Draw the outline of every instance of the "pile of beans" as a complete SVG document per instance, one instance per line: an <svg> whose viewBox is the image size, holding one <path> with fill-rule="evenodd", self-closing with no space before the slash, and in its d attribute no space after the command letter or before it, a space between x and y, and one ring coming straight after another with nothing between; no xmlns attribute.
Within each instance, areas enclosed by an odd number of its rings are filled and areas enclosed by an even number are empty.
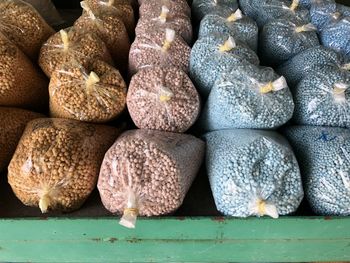
<svg viewBox="0 0 350 263"><path fill-rule="evenodd" d="M51 77L54 70L66 63L74 61L84 65L96 59L100 59L113 65L113 61L106 45L96 34L83 32L74 28L70 28L66 30L62 30L51 37L49 39L42 47L39 58L39 65L48 77Z"/></svg>
<svg viewBox="0 0 350 263"><path fill-rule="evenodd" d="M211 186L217 209L225 215L238 217L261 216L265 215L276 218L280 215L286 215L295 212L299 206L303 198L303 191L300 173L297 161L287 141L280 135L274 132L253 130L224 130L205 134L207 145L206 166Z"/></svg>
<svg viewBox="0 0 350 263"><path fill-rule="evenodd" d="M119 71L104 62L97 60L86 65L80 64L67 64L63 66L53 74L49 85L50 99L50 112L53 117L73 119L89 122L100 123L104 123L112 120L119 116L124 111L126 104L126 100L127 90L126 85Z"/></svg>
<svg viewBox="0 0 350 263"><path fill-rule="evenodd" d="M7 166L11 159L13 155L27 123L34 119L44 117L40 114L20 109L3 107L0 107L0 154L0 173Z"/></svg>
<svg viewBox="0 0 350 263"><path fill-rule="evenodd" d="M47 80L45 77L22 51L4 35L0 33L0 66L1 64L0 73L0 106L9 106L40 110L44 110L47 108L48 94L47 88L48 84Z"/></svg>
<svg viewBox="0 0 350 263"><path fill-rule="evenodd" d="M28 56L32 59L36 60L42 45L54 32L54 31L31 5L20 0L2 0L0 3L0 32L4 34Z"/></svg>
<svg viewBox="0 0 350 263"><path fill-rule="evenodd" d="M349 174L350 166L349 160L350 144L350 133L348 129L324 127L296 126L287 128L285 132L288 139L293 146L303 174L305 194L312 209L318 215L335 215L346 216L350 215L350 178Z"/></svg>
<svg viewBox="0 0 350 263"><path fill-rule="evenodd" d="M293 117L294 105L293 98L285 79L276 74L272 68L258 67L254 65L246 64L233 66L232 70L224 74L216 81L203 110L199 123L200 128L205 131L211 131L224 129L241 128L266 129L274 129L279 127L288 122Z"/></svg>
<svg viewBox="0 0 350 263"><path fill-rule="evenodd" d="M132 79L128 92L127 103L129 112L133 120L138 128L167 131L172 132L185 132L194 124L200 112L200 98L194 86L186 73L174 67L167 67L163 68L157 67L152 67L139 71Z"/></svg>
<svg viewBox="0 0 350 263"><path fill-rule="evenodd" d="M120 223L125 226L131 228L135 227L136 220L137 216L152 216L168 214L173 212L182 204L183 200L193 181L201 165L202 160L204 156L204 143L200 140L190 135L171 133L158 131L142 130L133 130L125 133L119 138L106 154L102 166L98 183L98 187L104 206L113 213L123 215L122 219Z"/></svg>
<svg viewBox="0 0 350 263"><path fill-rule="evenodd" d="M113 143L118 133L117 129L105 126L99 126L87 124L72 120L56 119L37 119L29 123L26 128L8 168L8 181L17 197L27 206L39 207L43 213L50 211L71 211L79 208L90 194L96 185L100 166L104 155L107 150Z"/></svg>

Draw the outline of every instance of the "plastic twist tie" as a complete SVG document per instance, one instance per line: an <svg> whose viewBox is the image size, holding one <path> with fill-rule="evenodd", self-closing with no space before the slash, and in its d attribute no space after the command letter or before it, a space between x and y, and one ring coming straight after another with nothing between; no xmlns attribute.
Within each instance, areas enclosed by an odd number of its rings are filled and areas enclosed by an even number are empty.
<svg viewBox="0 0 350 263"><path fill-rule="evenodd" d="M44 193L46 194L42 195L39 201L39 207L42 213L47 213L50 206L52 202L52 200L49 194L50 193Z"/></svg>
<svg viewBox="0 0 350 263"><path fill-rule="evenodd" d="M310 23L305 25L297 27L296 27L295 31L298 33L311 31L315 31L317 30L315 26L312 24Z"/></svg>
<svg viewBox="0 0 350 263"><path fill-rule="evenodd" d="M175 31L171 29L167 28L166 31L166 38L163 44L162 51L165 52L169 50L175 38Z"/></svg>
<svg viewBox="0 0 350 263"><path fill-rule="evenodd" d="M259 200L257 205L258 207L258 212L259 216L264 216L266 213L266 202L263 200Z"/></svg>
<svg viewBox="0 0 350 263"><path fill-rule="evenodd" d="M221 52L226 52L230 51L236 47L236 44L234 39L230 36L225 42L223 45L220 45L219 50Z"/></svg>
<svg viewBox="0 0 350 263"><path fill-rule="evenodd" d="M161 23L165 23L167 21L167 17L169 12L169 8L165 6L162 6L162 10L160 15L159 17L159 21L160 19Z"/></svg>
<svg viewBox="0 0 350 263"><path fill-rule="evenodd" d="M96 18L90 7L86 1L81 1L83 2L80 2L81 7L87 12L91 19L96 19Z"/></svg>
<svg viewBox="0 0 350 263"><path fill-rule="evenodd" d="M100 79L96 73L92 71L89 76L87 80L86 81L86 85L88 93L90 93L91 92L93 87L99 82L100 82Z"/></svg>
<svg viewBox="0 0 350 263"><path fill-rule="evenodd" d="M260 90L260 91L262 94L266 94L274 91L278 91L288 87L286 80L282 75L281 77L276 80L272 82L270 82L266 84L261 85Z"/></svg>
<svg viewBox="0 0 350 263"><path fill-rule="evenodd" d="M334 97L337 102L346 102L345 92L349 87L349 86L343 83L336 83L333 88L333 93Z"/></svg>
<svg viewBox="0 0 350 263"><path fill-rule="evenodd" d="M115 0L109 0L107 5L109 6L113 6L115 2Z"/></svg>
<svg viewBox="0 0 350 263"><path fill-rule="evenodd" d="M169 89L165 87L161 87L159 98L160 101L163 102L167 102L171 100L174 95L174 93Z"/></svg>
<svg viewBox="0 0 350 263"><path fill-rule="evenodd" d="M290 10L294 11L298 8L299 4L299 0L293 0L291 6L290 5Z"/></svg>
<svg viewBox="0 0 350 263"><path fill-rule="evenodd" d="M236 12L232 13L227 19L228 22L234 22L238 20L243 18L243 15L241 10L239 9L237 9Z"/></svg>
<svg viewBox="0 0 350 263"><path fill-rule="evenodd" d="M69 47L69 39L68 34L65 30L61 30L59 31L60 33L61 39L63 43L63 48L65 52L68 51Z"/></svg>

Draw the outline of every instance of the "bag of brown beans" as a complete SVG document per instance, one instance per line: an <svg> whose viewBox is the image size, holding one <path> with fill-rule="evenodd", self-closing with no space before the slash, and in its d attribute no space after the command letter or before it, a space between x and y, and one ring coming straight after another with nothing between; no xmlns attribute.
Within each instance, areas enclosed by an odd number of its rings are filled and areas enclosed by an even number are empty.
<svg viewBox="0 0 350 263"><path fill-rule="evenodd" d="M123 22L119 17L109 13L102 13L96 10L93 11L84 0L81 4L85 12L83 14L74 24L75 29L79 31L87 31L95 33L105 42L111 54L114 61L121 69L125 69L127 64L128 59L128 55L130 47L130 42L127 31Z"/></svg>
<svg viewBox="0 0 350 263"><path fill-rule="evenodd" d="M39 65L47 76L50 77L55 69L60 67L63 64L68 63L73 61L77 61L82 64L85 65L91 61L98 59L105 61L113 65L113 61L106 45L96 34L77 31L73 28L69 28L65 30L61 30L50 38L43 46L41 49L39 57Z"/></svg>
<svg viewBox="0 0 350 263"><path fill-rule="evenodd" d="M112 0L85 0L85 1L93 12L94 13L105 13L119 17L123 22L125 26L130 38L134 37L135 24L135 20L134 11L132 7L129 3L125 3L128 1Z"/></svg>
<svg viewBox="0 0 350 263"><path fill-rule="evenodd" d="M140 19L135 30L136 36L142 36L150 33L156 31L163 31L167 28L172 29L180 36L190 45L192 41L193 33L191 21L188 17L183 15L181 16L174 16L169 13L170 11L167 6L162 6L161 13L157 14L157 16L153 17L149 17Z"/></svg>
<svg viewBox="0 0 350 263"><path fill-rule="evenodd" d="M174 66L181 69L187 73L188 71L191 48L173 29L166 28L164 31L155 32L137 37L131 47L129 55L129 73L132 75L142 68L153 66Z"/></svg>
<svg viewBox="0 0 350 263"><path fill-rule="evenodd" d="M24 130L27 123L34 119L44 117L43 115L29 111L13 108L4 107L0 107L0 172L7 166L10 161Z"/></svg>
<svg viewBox="0 0 350 263"><path fill-rule="evenodd" d="M135 124L138 128L182 133L187 131L196 121L200 113L200 98L198 93L190 79L185 72L175 67L149 67L141 70L133 76L129 88L127 99L127 104L129 112Z"/></svg>
<svg viewBox="0 0 350 263"><path fill-rule="evenodd" d="M8 168L8 181L17 197L22 203L28 206L39 207L43 213L50 211L59 211L68 212L80 208L81 206L96 186L99 170L104 154L113 143L118 134L118 130L112 127L93 125L72 120L58 119L37 119L29 123L26 128Z"/></svg>
<svg viewBox="0 0 350 263"><path fill-rule="evenodd" d="M7 36L12 41L28 56L32 59L37 59L41 46L55 31L50 27L36 10L29 4L20 0L2 0L0 3L0 32Z"/></svg>
<svg viewBox="0 0 350 263"><path fill-rule="evenodd" d="M64 22L62 18L54 5L51 0L23 0L26 2L32 5L40 14L45 20L49 24L53 26L57 26L63 23Z"/></svg>
<svg viewBox="0 0 350 263"><path fill-rule="evenodd" d="M110 121L116 118L124 111L126 104L127 87L119 71L104 62L97 60L85 66L77 63L67 63L54 72L51 79L49 87L50 99L50 108L51 116L61 118L74 119L87 122L102 123Z"/></svg>
<svg viewBox="0 0 350 263"><path fill-rule="evenodd" d="M126 227L133 228L135 227L137 216L156 216L168 214L173 212L180 207L201 165L204 156L205 148L204 142L190 135L147 130L134 130L123 133L106 154L102 165L98 182L98 187L103 204L111 212L123 215L121 219L120 224Z"/></svg>
<svg viewBox="0 0 350 263"><path fill-rule="evenodd" d="M139 0L139 4L141 5L139 9L139 12L140 18L149 18L154 17L160 14L161 12L162 6L166 6L169 10L170 13L172 17L180 16L180 17L185 15L189 18L191 18L191 9L186 0Z"/></svg>
<svg viewBox="0 0 350 263"><path fill-rule="evenodd" d="M46 110L48 105L48 81L44 75L39 70L19 48L2 34L0 32L0 106L8 106L26 108L39 110Z"/></svg>

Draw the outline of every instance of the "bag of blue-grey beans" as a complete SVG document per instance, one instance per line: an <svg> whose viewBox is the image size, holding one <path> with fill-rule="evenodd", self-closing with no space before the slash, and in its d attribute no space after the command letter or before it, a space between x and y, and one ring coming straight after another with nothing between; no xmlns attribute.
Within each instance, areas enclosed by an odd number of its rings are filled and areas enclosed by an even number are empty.
<svg viewBox="0 0 350 263"><path fill-rule="evenodd" d="M274 132L269 131L249 130L242 130L227 130L217 131L209 133L204 136L207 143L206 166L213 194L217 209L225 215L237 217L262 216L266 215L276 219L281 215L287 215L295 212L299 206L303 198L303 191L301 178L298 163L287 141L280 135Z"/></svg>
<svg viewBox="0 0 350 263"><path fill-rule="evenodd" d="M234 66L231 71L225 73L216 81L203 110L200 118L197 124L199 129L206 131L211 131L223 129L241 128L262 129L274 129L279 127L286 123L291 119L294 109L294 104L292 95L287 85L285 78L276 74L272 68L260 67L246 63Z"/></svg>
<svg viewBox="0 0 350 263"><path fill-rule="evenodd" d="M251 63L257 65L260 63L259 59L255 52L249 48L246 44L236 40L230 34L213 34L197 40L192 49L190 59L190 75L193 81L194 81L199 92L204 98L207 98L215 82L220 76L223 73L238 65Z"/></svg>
<svg viewBox="0 0 350 263"><path fill-rule="evenodd" d="M303 175L305 194L312 209L317 215L331 215L346 216L350 215L350 178L349 174L350 170L350 131L347 129L340 128L301 126L289 127L285 129L285 135L292 145L300 165L301 171Z"/></svg>
<svg viewBox="0 0 350 263"><path fill-rule="evenodd" d="M227 16L234 12L238 9L238 4L237 0L193 0L192 5L193 18L198 22L202 20L205 15L212 13L219 13L223 15L223 16Z"/></svg>
<svg viewBox="0 0 350 263"><path fill-rule="evenodd" d="M255 21L248 17L243 15L240 9L237 9L235 12L227 16L224 16L220 13L214 13L206 15L201 22L199 29L198 38L206 37L211 34L228 34L235 38L234 39L242 42L247 44L253 51L257 52L258 42L258 29L257 25Z"/></svg>

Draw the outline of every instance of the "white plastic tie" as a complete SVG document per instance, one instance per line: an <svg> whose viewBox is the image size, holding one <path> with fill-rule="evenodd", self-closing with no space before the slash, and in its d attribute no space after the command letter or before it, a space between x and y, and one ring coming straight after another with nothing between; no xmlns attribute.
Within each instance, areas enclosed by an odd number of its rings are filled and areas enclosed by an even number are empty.
<svg viewBox="0 0 350 263"><path fill-rule="evenodd" d="M138 200L134 192L130 190L128 190L127 195L127 205L125 209L124 210L123 215L120 220L119 224L127 228L131 228L132 229L136 227L136 223L137 217L139 213L138 204Z"/></svg>
<svg viewBox="0 0 350 263"><path fill-rule="evenodd" d="M168 88L163 86L160 88L159 99L162 102L167 102L171 100L174 95L174 93Z"/></svg>
<svg viewBox="0 0 350 263"><path fill-rule="evenodd" d="M343 83L336 83L335 85L334 83L333 94L334 98L336 102L341 103L347 102L346 101L345 92L349 87L349 86Z"/></svg>
<svg viewBox="0 0 350 263"><path fill-rule="evenodd" d="M161 23L165 23L167 21L167 17L169 13L169 9L168 7L163 5L162 8L161 15L160 13L159 19Z"/></svg>
<svg viewBox="0 0 350 263"><path fill-rule="evenodd" d="M64 51L68 51L69 47L69 39L68 34L65 30L61 30L59 31L60 33L61 39L63 43L63 47Z"/></svg>
<svg viewBox="0 0 350 263"><path fill-rule="evenodd" d="M80 4L83 9L83 10L87 12L91 19L96 19L96 18L87 2L86 1L82 1L81 3L80 1Z"/></svg>
<svg viewBox="0 0 350 263"><path fill-rule="evenodd" d="M296 27L295 31L298 33L313 31L315 31L318 29L311 23L307 24L306 24L302 26Z"/></svg>
<svg viewBox="0 0 350 263"><path fill-rule="evenodd" d="M299 0L293 0L291 6L290 5L290 10L294 12L298 7L299 5Z"/></svg>
<svg viewBox="0 0 350 263"><path fill-rule="evenodd" d="M114 6L115 0L109 0L107 5L110 6Z"/></svg>
<svg viewBox="0 0 350 263"><path fill-rule="evenodd" d="M39 203L39 207L42 213L47 213L50 206L52 202L50 197L48 193L43 194L40 198Z"/></svg>
<svg viewBox="0 0 350 263"><path fill-rule="evenodd" d="M241 10L239 9L237 9L234 13L230 15L227 19L228 22L234 22L243 18L243 15Z"/></svg>
<svg viewBox="0 0 350 263"><path fill-rule="evenodd" d="M285 77L282 76L276 80L275 81L263 84L260 85L260 91L263 95L264 94L272 92L279 91L288 87L287 81L286 81Z"/></svg>
<svg viewBox="0 0 350 263"><path fill-rule="evenodd" d="M221 52L226 52L230 51L236 47L236 43L234 39L230 36L225 42L223 45L220 45L219 50Z"/></svg>
<svg viewBox="0 0 350 263"><path fill-rule="evenodd" d="M91 72L87 80L86 81L86 86L88 93L90 93L95 85L99 82L100 82L100 78L98 76L95 72L91 71Z"/></svg>
<svg viewBox="0 0 350 263"><path fill-rule="evenodd" d="M167 28L166 29L166 34L164 43L162 49L164 52L168 51L170 49L171 45L175 39L175 30Z"/></svg>
<svg viewBox="0 0 350 263"><path fill-rule="evenodd" d="M271 217L275 219L277 219L279 216L276 206L263 200L258 200L256 206L256 208L258 216L264 216L266 215Z"/></svg>

